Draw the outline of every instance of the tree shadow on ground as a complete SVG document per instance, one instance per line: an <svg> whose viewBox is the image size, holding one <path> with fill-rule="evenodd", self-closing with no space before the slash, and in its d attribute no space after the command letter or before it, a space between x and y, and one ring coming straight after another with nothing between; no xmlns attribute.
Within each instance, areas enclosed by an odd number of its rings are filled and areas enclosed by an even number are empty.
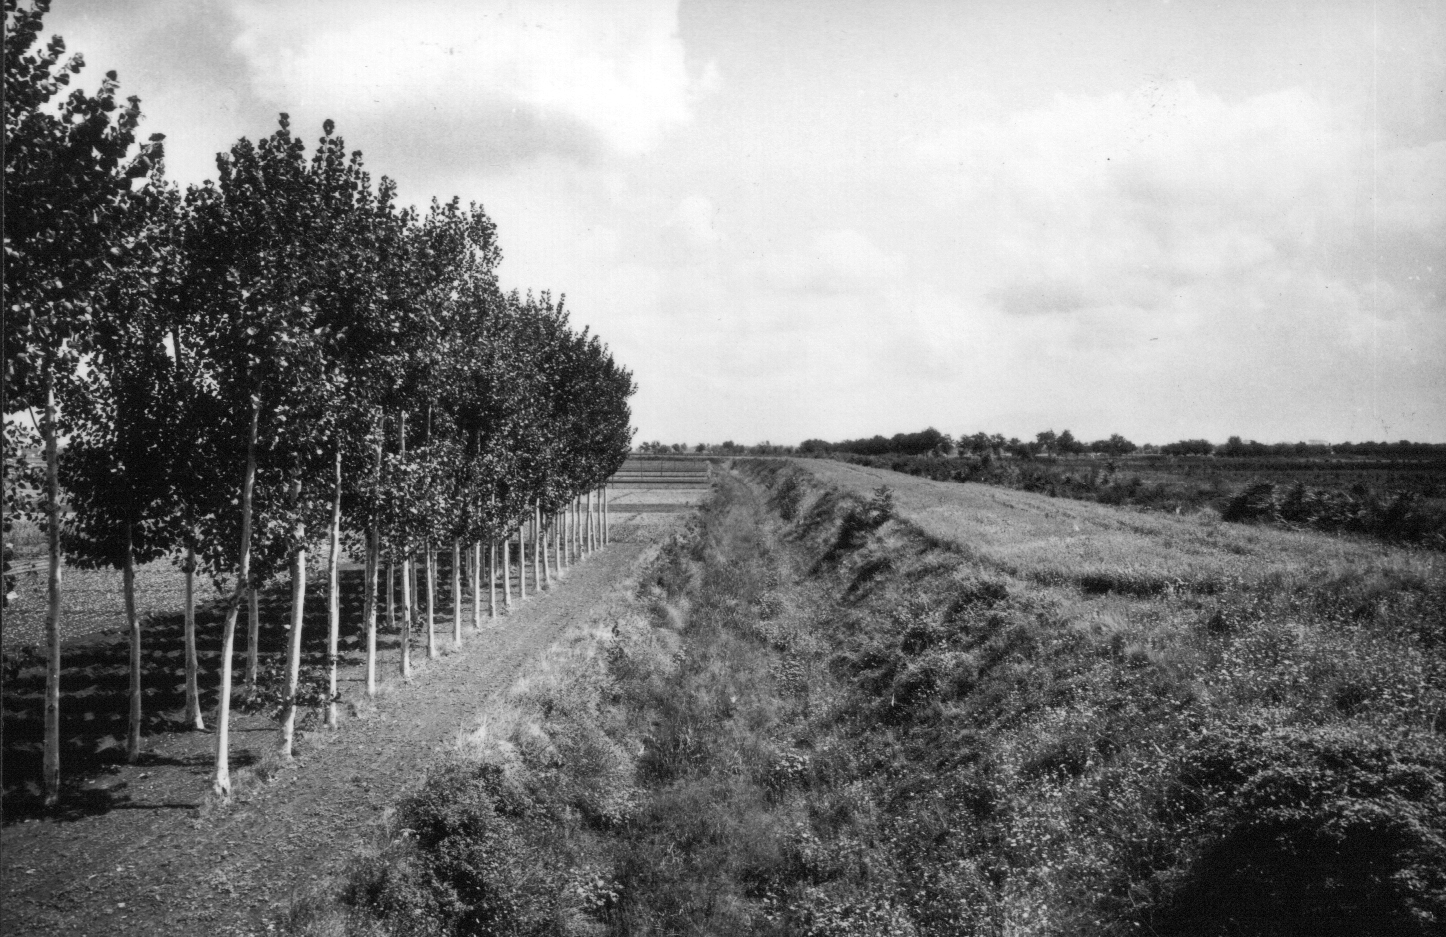
<svg viewBox="0 0 1446 937"><path fill-rule="evenodd" d="M46 669L43 650L27 647L5 652L3 777L5 825L43 816L64 821L130 807L131 797L124 784L97 786L97 778L124 764L129 707L129 642L125 633L111 632L74 639L63 646L60 713L61 807L45 810L43 803L42 760ZM192 731L182 721L185 705L184 617L178 613L148 616L142 624L143 749L150 749L160 735ZM198 689L206 724L212 727L218 696L224 603L216 599L197 606ZM283 581L264 588L259 601L258 657L261 671L286 659L291 587ZM363 576L361 569L343 569L341 579L339 664L343 667L364 662L365 640L362 620ZM308 582L302 653L302 667L325 667L328 619L324 580ZM246 612L244 606L237 624L233 666L233 704L243 696L247 646ZM203 753L178 758L143 750L137 764L201 769L213 763L207 745ZM378 656L394 658L401 646L397 629L387 629L384 588L378 604ZM442 562L438 577L438 615L451 612L450 563ZM244 767L257 757L233 744L232 767ZM197 807L195 803L148 806ZM414 620L414 643L420 616Z"/></svg>

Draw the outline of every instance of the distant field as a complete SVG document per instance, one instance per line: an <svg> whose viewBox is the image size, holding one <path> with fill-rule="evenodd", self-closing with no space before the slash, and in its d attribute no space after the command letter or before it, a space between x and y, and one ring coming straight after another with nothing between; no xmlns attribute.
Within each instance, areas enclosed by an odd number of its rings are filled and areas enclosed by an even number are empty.
<svg viewBox="0 0 1446 937"><path fill-rule="evenodd" d="M1446 460L1385 460L1357 458L1281 459L1253 458L1133 456L1116 459L1078 456L1060 458L992 460L895 455L847 457L847 462L941 481L974 482L1065 498L1179 513L1211 508L1226 520L1257 522L1335 532L1366 534L1388 541L1446 549Z"/></svg>
<svg viewBox="0 0 1446 937"><path fill-rule="evenodd" d="M889 485L902 513L927 533L954 543L1004 573L1043 582L1076 582L1091 590L1148 594L1176 585L1213 591L1228 583L1248 584L1285 571L1341 572L1389 565L1442 573L1446 560L1360 538L1258 526L1225 525L1212 515L1176 515L1134 510L975 483L945 484L889 470L811 459L797 463L823 481L865 494L871 486Z"/></svg>
<svg viewBox="0 0 1446 937"><path fill-rule="evenodd" d="M1117 471L1139 476L1144 482L1212 482L1217 480L1234 487L1261 481L1340 488L1362 485L1374 491L1409 492L1433 499L1446 498L1446 460L1384 460L1361 458L1291 459L1208 457L1166 457L1145 456L1119 459ZM1066 458L1056 463L1062 470L1076 472L1098 468L1102 461Z"/></svg>

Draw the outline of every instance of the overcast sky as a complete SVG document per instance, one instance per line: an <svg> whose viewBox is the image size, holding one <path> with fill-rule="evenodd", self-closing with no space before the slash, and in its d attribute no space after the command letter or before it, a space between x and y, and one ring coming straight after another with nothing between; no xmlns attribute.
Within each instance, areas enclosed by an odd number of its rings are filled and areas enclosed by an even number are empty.
<svg viewBox="0 0 1446 937"><path fill-rule="evenodd" d="M271 131L280 110L310 139L329 116L375 174L395 177L406 202L456 195L482 203L500 227L503 286L564 292L577 322L591 325L635 373L638 440L788 442L936 428L955 435L981 430L1028 437L1045 428L1160 442L1181 438L1446 439L1446 3L1421 2L1034 2L788 2L582 3L389 0L56 0L46 26L87 57L86 86L112 67L148 115L144 130L166 132L169 175L186 184L214 175L214 153Z"/></svg>

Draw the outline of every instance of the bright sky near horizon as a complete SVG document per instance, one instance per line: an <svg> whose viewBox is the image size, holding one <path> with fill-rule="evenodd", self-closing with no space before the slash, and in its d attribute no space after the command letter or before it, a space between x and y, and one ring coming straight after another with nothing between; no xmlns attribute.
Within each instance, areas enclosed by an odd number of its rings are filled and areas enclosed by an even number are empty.
<svg viewBox="0 0 1446 937"><path fill-rule="evenodd" d="M982 430L1026 437L1049 427L1091 440L1117 431L1138 442L1212 438L1446 441L1446 6L1437 0L1285 3L1040 0L557 3L528 0L56 0L45 26L86 57L85 87L113 68L148 116L142 130L167 133L168 174L186 184L214 175L214 155L242 136L266 136L283 110L308 140L328 117L374 173L396 178L405 202L457 196L482 203L500 227L503 286L565 292L576 322L592 326L635 373L637 440L789 443L935 428L955 435Z"/></svg>

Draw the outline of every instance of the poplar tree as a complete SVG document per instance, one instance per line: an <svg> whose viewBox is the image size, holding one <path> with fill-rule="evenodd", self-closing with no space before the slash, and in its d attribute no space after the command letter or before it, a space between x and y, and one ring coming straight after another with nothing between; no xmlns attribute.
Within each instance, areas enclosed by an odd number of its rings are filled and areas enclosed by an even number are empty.
<svg viewBox="0 0 1446 937"><path fill-rule="evenodd" d="M7 414L19 409L41 410L38 421L46 468L41 510L49 555L47 593L47 683L44 722L43 780L46 804L53 805L59 797L59 708L61 589L61 531L58 440L63 430L58 400L62 384L75 374L80 343L92 326L93 295L121 245L117 215L130 190L130 179L147 174L150 158L160 156L160 137L152 139L150 152L131 158L141 114L137 98L118 101L119 84L114 72L107 73L95 94L76 89L56 104L56 98L85 65L80 55L65 59L65 43L57 36L41 47L40 37L49 2L5 0L4 61L4 374L2 410Z"/></svg>
<svg viewBox="0 0 1446 937"><path fill-rule="evenodd" d="M173 223L177 194L162 185L157 171L149 186L129 197L120 215L125 249L96 292L91 329L77 341L84 369L63 386L69 439L59 473L72 509L63 531L63 541L70 564L84 567L108 566L122 570L124 604L130 643L130 699L126 751L129 762L140 755L142 720L141 628L135 592L135 566L166 556L180 539L182 515L178 512L174 471L183 464L172 456L179 415L176 396L172 394L173 371L167 318L157 299L175 251Z"/></svg>

